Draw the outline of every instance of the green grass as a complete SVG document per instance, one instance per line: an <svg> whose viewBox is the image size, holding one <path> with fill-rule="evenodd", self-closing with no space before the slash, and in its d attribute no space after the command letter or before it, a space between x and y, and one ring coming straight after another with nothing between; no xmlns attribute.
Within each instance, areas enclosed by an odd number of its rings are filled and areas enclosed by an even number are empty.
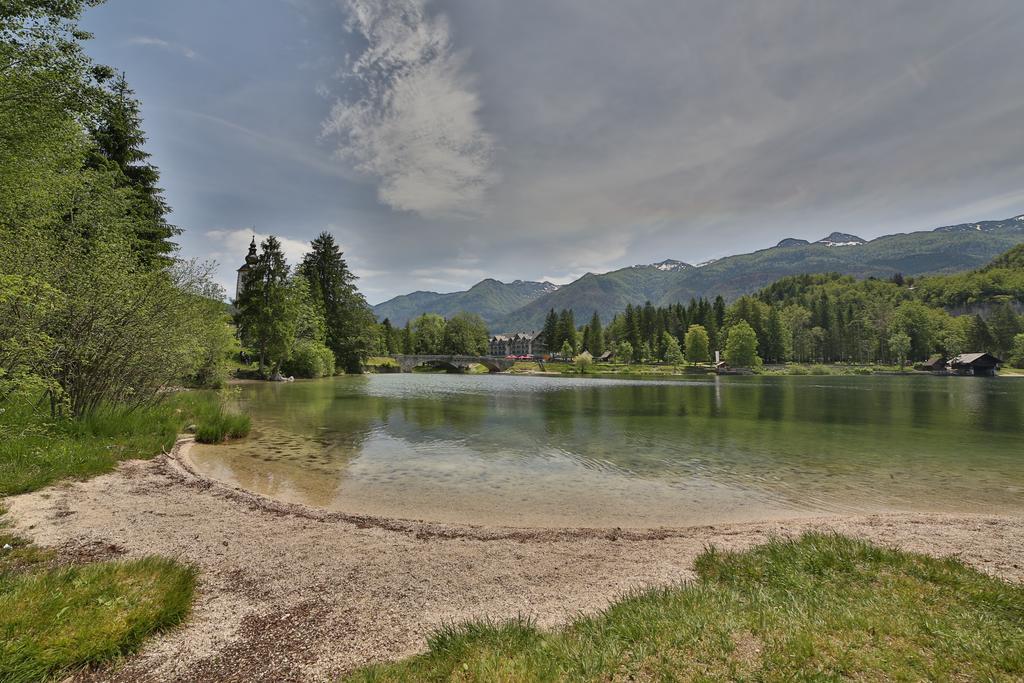
<svg viewBox="0 0 1024 683"><path fill-rule="evenodd" d="M191 423L208 434L220 434L234 438L249 433L249 418L226 411L221 398L209 391L190 391L178 394L159 404L132 410L109 408L79 419L52 419L34 412L24 406L8 405L0 414L0 496L13 495L39 489L62 479L84 479L111 471L121 460L150 458L171 448L184 426Z"/></svg>
<svg viewBox="0 0 1024 683"><path fill-rule="evenodd" d="M189 611L195 580L195 570L169 559L150 557L132 560L57 567L55 553L8 533L0 522L0 548L9 544L12 548L0 551L0 681L33 681L57 678L82 667L115 659L136 649L148 634L180 622ZM80 419L49 419L23 405L7 405L0 413L0 496L29 492L66 478L83 479L112 470L120 460L151 457L170 448L184 424L197 423L197 430L212 424L237 432L248 429L248 416L226 417L221 398L210 392L183 392L158 405L131 410L105 409Z"/></svg>
<svg viewBox="0 0 1024 683"><path fill-rule="evenodd" d="M901 369L897 366L883 365L879 364L857 365L807 363L787 363L784 367L766 368L762 367L754 370L758 374L772 376L787 375L791 376L800 375L830 376L835 375L870 375L877 372L888 373L896 372ZM909 366L904 369L908 374L914 374Z"/></svg>
<svg viewBox="0 0 1024 683"><path fill-rule="evenodd" d="M226 440L241 438L247 435L251 429L251 418L245 414L230 411L221 407L220 409L205 416L196 424L195 439L202 443L220 443Z"/></svg>
<svg viewBox="0 0 1024 683"><path fill-rule="evenodd" d="M596 376L622 376L627 377L652 376L681 376L705 374L713 370L708 366L684 364L676 366L641 363L611 363L601 362L590 365L584 374ZM579 370L574 364L562 361L549 361L543 364L543 371L571 375L580 375ZM516 361L509 373L514 374L527 374L542 371L541 364L533 361Z"/></svg>
<svg viewBox="0 0 1024 683"><path fill-rule="evenodd" d="M0 562L0 680L7 682L36 681L59 677L76 669L112 660L136 650L146 636L181 622L188 613L195 584L195 570L164 558L150 557L127 561L104 562L59 568L25 570L49 557L47 552L22 543L13 551L5 551Z"/></svg>
<svg viewBox="0 0 1024 683"><path fill-rule="evenodd" d="M808 534L797 540L776 540L741 554L708 549L695 561L697 579L689 584L632 594L596 616L578 618L563 630L545 632L523 618L500 623L478 622L442 628L428 639L428 652L399 662L366 668L352 675L352 681L477 681L736 680L740 681L921 680L1020 681L1024 675L1024 588L990 578L952 559L941 560L883 548L836 535Z"/></svg>

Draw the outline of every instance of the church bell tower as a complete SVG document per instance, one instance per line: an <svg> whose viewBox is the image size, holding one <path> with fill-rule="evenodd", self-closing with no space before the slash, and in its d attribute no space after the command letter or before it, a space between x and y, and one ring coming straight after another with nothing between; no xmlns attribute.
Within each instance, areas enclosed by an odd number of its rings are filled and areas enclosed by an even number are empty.
<svg viewBox="0 0 1024 683"><path fill-rule="evenodd" d="M246 279L250 271L258 261L257 248L254 235L249 246L248 253L245 258L245 263L237 270L236 285L236 291L235 302L237 303L240 297L241 293L245 286Z"/></svg>

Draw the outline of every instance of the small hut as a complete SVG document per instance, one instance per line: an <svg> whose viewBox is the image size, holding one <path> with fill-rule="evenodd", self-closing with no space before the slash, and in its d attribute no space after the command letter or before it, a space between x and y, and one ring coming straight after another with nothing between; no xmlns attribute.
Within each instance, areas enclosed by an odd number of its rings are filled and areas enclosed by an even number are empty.
<svg viewBox="0 0 1024 683"><path fill-rule="evenodd" d="M614 351L610 350L607 350L599 356L597 360L601 362L607 363L612 361L614 357Z"/></svg>
<svg viewBox="0 0 1024 683"><path fill-rule="evenodd" d="M994 376L999 366L1003 361L992 355L987 353L972 353L968 354L961 354L953 358L949 364L951 369L958 374L976 376Z"/></svg>
<svg viewBox="0 0 1024 683"><path fill-rule="evenodd" d="M934 354L925 361L916 365L915 369L922 371L941 372L946 370L948 361L947 358L940 354Z"/></svg>

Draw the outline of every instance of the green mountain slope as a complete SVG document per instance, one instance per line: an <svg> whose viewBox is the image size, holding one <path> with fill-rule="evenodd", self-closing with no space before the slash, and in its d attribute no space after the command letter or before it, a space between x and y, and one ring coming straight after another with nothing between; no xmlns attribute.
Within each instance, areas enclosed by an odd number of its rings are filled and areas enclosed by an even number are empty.
<svg viewBox="0 0 1024 683"><path fill-rule="evenodd" d="M545 282L516 281L511 283L503 283L493 279L485 279L466 291L440 294L433 292L420 291L394 298L372 307L379 320L387 318L396 326L403 326L407 321L424 313L436 313L448 317L462 311L479 314L488 325L493 325L498 319L511 313L536 299L557 289L555 285Z"/></svg>
<svg viewBox="0 0 1024 683"><path fill-rule="evenodd" d="M751 253L727 257L700 267L685 266L667 268L662 264L626 268L600 275L589 274L533 301L508 315L494 317L491 330L506 331L539 328L548 309L572 308L580 316L586 316L596 309L605 321L623 309L627 303L642 303L648 300L659 306L703 296L712 297L720 294L728 299L752 292L784 276L804 273L837 272L857 277L951 273L981 267L1003 252L1024 241L1024 215L1009 219L942 227L935 230L885 236L866 242L855 236L835 233L816 243L785 238L778 246Z"/></svg>

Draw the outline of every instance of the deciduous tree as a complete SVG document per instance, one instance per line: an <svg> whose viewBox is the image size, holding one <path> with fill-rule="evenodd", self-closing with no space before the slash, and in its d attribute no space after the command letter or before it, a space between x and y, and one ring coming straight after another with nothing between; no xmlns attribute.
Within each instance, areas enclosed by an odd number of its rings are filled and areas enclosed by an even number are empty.
<svg viewBox="0 0 1024 683"><path fill-rule="evenodd" d="M757 336L752 326L744 320L739 320L728 329L728 335L725 350L725 359L728 364L735 367L752 367L760 364L760 359L757 354L758 342Z"/></svg>
<svg viewBox="0 0 1024 683"><path fill-rule="evenodd" d="M707 332L703 326L694 324L690 326L686 333L685 342L685 357L692 364L705 363L709 361L709 337Z"/></svg>

